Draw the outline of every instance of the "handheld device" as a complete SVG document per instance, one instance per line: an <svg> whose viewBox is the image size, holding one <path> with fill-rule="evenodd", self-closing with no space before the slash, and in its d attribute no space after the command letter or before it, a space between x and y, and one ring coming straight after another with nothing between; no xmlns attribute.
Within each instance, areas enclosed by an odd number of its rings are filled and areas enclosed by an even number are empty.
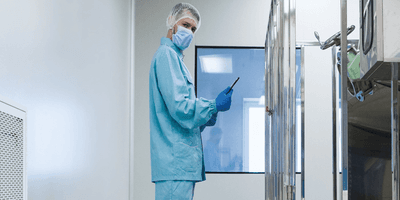
<svg viewBox="0 0 400 200"><path fill-rule="evenodd" d="M231 86L229 90L226 94L228 94L232 89L237 82L240 78L239 76Z"/></svg>

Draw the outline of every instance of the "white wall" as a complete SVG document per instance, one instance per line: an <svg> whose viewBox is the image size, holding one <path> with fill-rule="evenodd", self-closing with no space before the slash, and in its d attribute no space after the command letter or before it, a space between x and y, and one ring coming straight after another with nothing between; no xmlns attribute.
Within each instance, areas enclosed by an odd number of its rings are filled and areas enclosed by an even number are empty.
<svg viewBox="0 0 400 200"><path fill-rule="evenodd" d="M331 53L329 50L323 51L318 47L305 47L305 55L304 59L305 73L305 198L312 200L322 199L329 200L333 198L332 159L332 98L331 59Z"/></svg>
<svg viewBox="0 0 400 200"><path fill-rule="evenodd" d="M313 0L296 0L296 41L311 41L315 42L317 41L314 35L314 31L318 31L322 41L324 41L337 32L340 31L340 1L334 0L315 1ZM347 0L348 14L348 18L347 23L349 28L350 25L355 25L356 29L349 35L349 39L358 39L359 37L359 1L357 0Z"/></svg>
<svg viewBox="0 0 400 200"><path fill-rule="evenodd" d="M154 0L152 1L136 1L135 10L136 17L135 34L135 44L136 48L135 59L135 94L137 98L135 100L135 164L134 168L135 178L135 184L134 195L135 199L146 200L154 199L154 184L151 183L150 156L149 115L149 98L148 83L149 69L152 57L159 46L161 37L168 35L165 23L168 14L173 6L181 1L176 0L170 1ZM192 75L194 76L194 45L232 46L264 46L267 25L270 5L270 1L259 0L241 1L221 0L217 1L213 0L189 0L185 2L193 4L199 11L202 17L202 24L195 36L192 45L185 51L185 55L184 61ZM207 180L196 185L195 199L206 199L210 200L217 199L229 199L236 200L250 199L259 200L264 199L264 174L238 175L225 174L219 175L211 174L207 174Z"/></svg>
<svg viewBox="0 0 400 200"><path fill-rule="evenodd" d="M13 1L0 1L0 94L26 106L28 110L27 122L28 156L28 198L32 200L75 199L129 199L129 155L130 61L131 0L84 0L60 0L56 1L36 0L15 0Z"/></svg>

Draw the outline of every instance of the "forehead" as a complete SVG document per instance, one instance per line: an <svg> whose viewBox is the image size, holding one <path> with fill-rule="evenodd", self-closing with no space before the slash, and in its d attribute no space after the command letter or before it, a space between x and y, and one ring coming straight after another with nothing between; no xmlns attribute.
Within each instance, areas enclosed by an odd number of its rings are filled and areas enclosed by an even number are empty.
<svg viewBox="0 0 400 200"><path fill-rule="evenodd" d="M188 18L184 18L178 21L179 24L188 23L192 26L197 27L197 22L196 24L195 20Z"/></svg>

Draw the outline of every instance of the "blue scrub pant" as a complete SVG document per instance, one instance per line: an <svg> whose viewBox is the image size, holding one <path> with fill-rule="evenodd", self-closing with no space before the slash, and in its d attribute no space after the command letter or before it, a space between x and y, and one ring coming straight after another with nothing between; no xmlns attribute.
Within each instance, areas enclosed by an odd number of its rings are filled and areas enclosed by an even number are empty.
<svg viewBox="0 0 400 200"><path fill-rule="evenodd" d="M159 182L155 182L155 200L193 200L195 184L195 182L191 181L157 181Z"/></svg>

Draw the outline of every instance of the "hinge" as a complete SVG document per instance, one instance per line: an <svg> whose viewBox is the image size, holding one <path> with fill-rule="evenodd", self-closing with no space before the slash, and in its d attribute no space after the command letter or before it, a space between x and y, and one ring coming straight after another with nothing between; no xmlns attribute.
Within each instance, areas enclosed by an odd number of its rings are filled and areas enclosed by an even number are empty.
<svg viewBox="0 0 400 200"><path fill-rule="evenodd" d="M290 185L288 185L286 186L287 194L287 200L293 200L293 198L294 186Z"/></svg>

